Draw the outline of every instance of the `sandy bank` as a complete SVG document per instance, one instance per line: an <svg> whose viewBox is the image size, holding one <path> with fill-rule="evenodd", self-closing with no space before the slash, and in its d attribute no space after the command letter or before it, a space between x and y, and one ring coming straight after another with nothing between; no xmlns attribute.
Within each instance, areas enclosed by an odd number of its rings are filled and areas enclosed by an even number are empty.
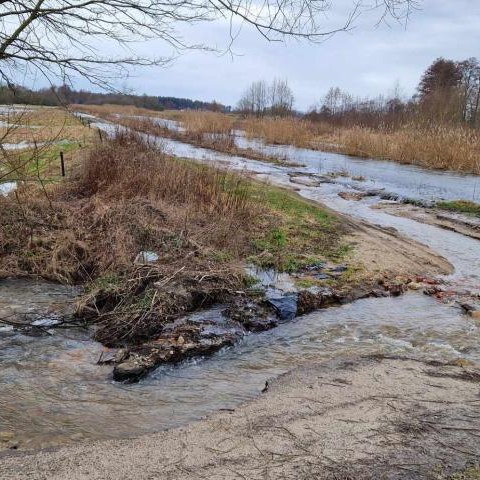
<svg viewBox="0 0 480 480"><path fill-rule="evenodd" d="M479 370L459 366L430 364L407 359L353 358L313 365L287 374L272 382L267 392L233 412L221 412L186 427L132 440L112 441L78 445L51 452L39 452L28 455L9 453L0 457L0 478L5 479L172 479L187 479L342 478L441 478L480 459L480 423Z"/></svg>

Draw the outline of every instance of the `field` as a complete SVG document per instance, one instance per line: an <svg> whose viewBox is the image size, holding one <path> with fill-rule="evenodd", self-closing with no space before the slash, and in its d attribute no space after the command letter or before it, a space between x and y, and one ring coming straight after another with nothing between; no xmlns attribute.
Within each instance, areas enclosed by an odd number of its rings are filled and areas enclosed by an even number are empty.
<svg viewBox="0 0 480 480"><path fill-rule="evenodd" d="M0 111L0 136L3 147L0 159L0 179L4 181L43 181L48 182L57 180L61 174L60 161L60 152L63 152L66 164L69 169L73 158L81 153L82 149L89 145L97 133L85 125L69 111L59 108L21 106L14 109L5 109Z"/></svg>
<svg viewBox="0 0 480 480"><path fill-rule="evenodd" d="M325 122L315 122L294 117L286 118L259 118L253 117L241 118L237 116L220 114L210 114L198 112L162 112L163 117L180 121L188 129L197 133L220 133L229 127L244 130L248 138L254 139L259 138L270 144L283 144L312 149L331 151L360 157L392 160L402 163L418 165L426 168L448 170L480 174L480 134L475 130L465 127L407 124L397 129L373 129L360 126L354 127L337 127Z"/></svg>

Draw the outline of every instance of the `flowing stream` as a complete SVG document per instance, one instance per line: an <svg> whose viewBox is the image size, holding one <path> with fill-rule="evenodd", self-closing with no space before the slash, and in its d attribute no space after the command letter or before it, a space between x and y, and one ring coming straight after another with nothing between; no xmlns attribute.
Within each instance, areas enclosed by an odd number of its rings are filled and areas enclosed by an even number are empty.
<svg viewBox="0 0 480 480"><path fill-rule="evenodd" d="M266 332L246 336L236 346L224 350L209 358L190 361L175 367L162 367L138 384L125 386L111 381L111 367L96 365L103 346L91 340L89 331L78 329L48 330L49 323L58 311L67 311L76 292L46 283L5 280L0 282L0 316L15 312L45 311L36 321L42 329L28 332L0 326L0 447L16 446L22 450L60 445L73 441L134 436L184 424L221 408L232 408L257 395L269 377L276 376L298 365L333 357L381 352L422 356L441 360L462 359L480 361L480 325L456 308L419 293L410 293L401 297L360 300L352 304L311 313ZM337 177L334 182L311 186L301 185L300 195L322 202L339 211L386 226L393 227L429 246L447 258L456 268L450 280L471 289L480 289L480 242L462 235L372 209L379 197L370 197L358 202L343 200L337 192L347 189L365 188L366 183L407 197L431 200L461 198L478 200L480 192L476 187L480 177L428 171L415 167L288 147L273 147L249 141L239 135L236 140L243 145L272 153L277 150L306 167L282 167L219 153L166 139L154 139L175 155L206 161L219 162L232 168L254 172L276 184L292 186L291 175L322 174L326 172L348 172L349 177ZM221 307L195 315L199 318L220 315ZM112 125L97 122L98 127L111 132ZM366 176L366 181L354 181L351 176Z"/></svg>

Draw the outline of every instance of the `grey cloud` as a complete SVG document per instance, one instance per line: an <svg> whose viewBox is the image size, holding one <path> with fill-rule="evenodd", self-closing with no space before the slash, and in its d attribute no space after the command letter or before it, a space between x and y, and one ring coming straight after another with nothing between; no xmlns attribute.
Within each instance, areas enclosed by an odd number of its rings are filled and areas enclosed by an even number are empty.
<svg viewBox="0 0 480 480"><path fill-rule="evenodd" d="M465 0L424 0L422 9L413 13L407 25L392 22L376 26L379 12L371 11L359 18L352 32L338 34L323 43L315 44L291 40L284 43L268 43L251 28L243 26L233 46L234 56L200 52L189 52L182 56L168 69L152 68L137 69L134 76L126 81L127 85L139 93L190 97L208 100L215 99L228 104L235 104L242 91L250 81L258 79L287 78L295 92L297 109L305 109L316 102L330 86L337 85L359 96L387 93L398 79L406 95L412 95L421 73L432 60L439 56L457 59L480 55L476 48L480 43L480 2ZM224 49L229 41L229 25L219 21L182 28L182 34L195 42L203 42ZM325 27L340 25L351 4L351 0L334 2L333 10L325 19ZM139 52L165 54L169 51L159 42L151 41L136 46Z"/></svg>

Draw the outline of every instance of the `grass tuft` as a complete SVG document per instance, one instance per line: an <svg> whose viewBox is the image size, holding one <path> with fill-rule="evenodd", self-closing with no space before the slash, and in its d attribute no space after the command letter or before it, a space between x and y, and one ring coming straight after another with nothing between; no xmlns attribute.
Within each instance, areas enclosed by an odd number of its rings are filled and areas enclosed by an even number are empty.
<svg viewBox="0 0 480 480"><path fill-rule="evenodd" d="M441 209L453 212L463 213L480 217L480 204L474 202L463 200L457 200L453 201L437 202L436 206Z"/></svg>

